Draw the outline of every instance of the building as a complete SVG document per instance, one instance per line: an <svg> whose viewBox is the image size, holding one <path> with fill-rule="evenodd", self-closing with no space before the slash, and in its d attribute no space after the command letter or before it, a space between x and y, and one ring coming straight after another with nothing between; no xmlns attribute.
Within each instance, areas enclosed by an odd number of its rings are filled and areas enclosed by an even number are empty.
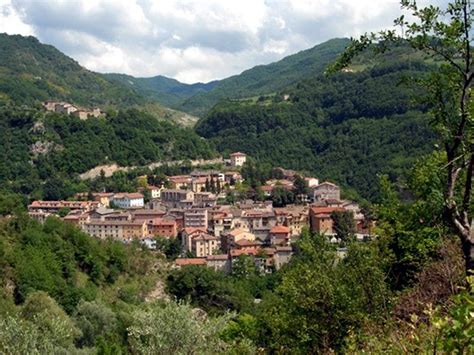
<svg viewBox="0 0 474 355"><path fill-rule="evenodd" d="M336 200L340 200L340 187L335 184L326 181L320 184L313 188L312 187L314 201L321 201L329 199Z"/></svg>
<svg viewBox="0 0 474 355"><path fill-rule="evenodd" d="M38 200L32 202L28 207L28 212L43 212L56 213L63 209L68 209L72 211L79 210L85 212L91 211L96 209L101 206L99 202L93 201L44 201Z"/></svg>
<svg viewBox="0 0 474 355"><path fill-rule="evenodd" d="M182 268L180 267L195 265L206 266L207 264L206 258L179 258L175 260L175 266L178 268Z"/></svg>
<svg viewBox="0 0 474 355"><path fill-rule="evenodd" d="M117 207L125 209L134 208L143 208L144 206L144 196L140 193L118 193L113 196L112 201Z"/></svg>
<svg viewBox="0 0 474 355"><path fill-rule="evenodd" d="M289 245L290 241L290 229L286 226L279 225L272 227L269 233L269 240L271 245L276 246L276 245L285 246Z"/></svg>
<svg viewBox="0 0 474 355"><path fill-rule="evenodd" d="M169 208L176 208L181 206L183 201L191 201L191 205L194 200L194 194L192 191L179 189L163 189L160 194L162 203Z"/></svg>
<svg viewBox="0 0 474 355"><path fill-rule="evenodd" d="M217 198L213 193L209 192L195 192L194 195L194 206L199 207L212 207L216 206L217 202Z"/></svg>
<svg viewBox="0 0 474 355"><path fill-rule="evenodd" d="M209 255L215 255L219 250L220 246L220 242L218 238L204 232L198 232L193 235L191 239L191 251L195 257L199 258L200 257L205 257Z"/></svg>
<svg viewBox="0 0 474 355"><path fill-rule="evenodd" d="M207 209L201 208L193 208L185 210L184 215L184 228L201 228L207 231L208 227L208 213Z"/></svg>
<svg viewBox="0 0 474 355"><path fill-rule="evenodd" d="M75 106L71 104L64 102L60 102L62 103L56 103L54 111L57 113L64 113L69 115L70 114L78 110L79 109Z"/></svg>
<svg viewBox="0 0 474 355"><path fill-rule="evenodd" d="M136 210L131 211L131 214L135 220L151 220L156 218L160 218L166 215L166 211L162 210L146 209L138 209Z"/></svg>
<svg viewBox="0 0 474 355"><path fill-rule="evenodd" d="M103 205L107 207L108 207L110 206L110 202L114 195L114 193L111 193L104 192L100 193L93 193L92 195L94 199L94 200L99 202Z"/></svg>
<svg viewBox="0 0 474 355"><path fill-rule="evenodd" d="M226 273L230 273L231 269L231 264L230 259L228 254L219 254L215 255L208 255L206 258L206 262L207 266L215 270L216 271L222 271Z"/></svg>
<svg viewBox="0 0 474 355"><path fill-rule="evenodd" d="M236 167L239 166L243 166L246 161L246 154L241 152L237 152L230 154L231 167L232 166Z"/></svg>
<svg viewBox="0 0 474 355"><path fill-rule="evenodd" d="M344 211L344 209L340 207L314 207L314 206L310 208L309 214L310 224L310 228L312 232L330 235L334 235L333 224L333 220L330 214L336 211Z"/></svg>
<svg viewBox="0 0 474 355"><path fill-rule="evenodd" d="M144 239L148 234L146 221L125 221L121 220L115 221L110 221L94 220L92 219L82 225L83 231L90 235L101 239L112 238L124 241L130 241L136 239Z"/></svg>
<svg viewBox="0 0 474 355"><path fill-rule="evenodd" d="M291 258L293 254L292 247L290 246L277 246L274 254L273 255L273 264L276 270L279 270L284 264L288 263Z"/></svg>
<svg viewBox="0 0 474 355"><path fill-rule="evenodd" d="M173 219L155 218L147 221L148 236L158 236L168 238L175 238L177 235L177 222Z"/></svg>
<svg viewBox="0 0 474 355"><path fill-rule="evenodd" d="M77 111L72 112L72 116L76 117L82 120L84 120L88 119L88 118L91 113L91 112L81 109L75 110Z"/></svg>
<svg viewBox="0 0 474 355"><path fill-rule="evenodd" d="M191 176L187 175L175 175L177 176L172 176L168 178L170 184L172 189L188 189L190 186L192 181Z"/></svg>

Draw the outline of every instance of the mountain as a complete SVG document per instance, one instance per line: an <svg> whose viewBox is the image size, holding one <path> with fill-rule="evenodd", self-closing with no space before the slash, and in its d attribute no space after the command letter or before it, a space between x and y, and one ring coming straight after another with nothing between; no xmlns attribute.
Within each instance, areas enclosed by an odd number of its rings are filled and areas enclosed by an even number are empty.
<svg viewBox="0 0 474 355"><path fill-rule="evenodd" d="M243 151L263 163L299 170L305 170L323 179L331 179L358 192L367 199L376 200L378 196L378 174L387 174L394 180L402 177L418 158L432 151L435 136L430 127L426 113L427 106L420 104L411 104L415 95L420 96L416 88L404 83L407 77L421 77L429 72L432 64L417 56L405 46L379 57L363 56L349 70L331 75L318 75L301 81L282 90L273 96L235 100L225 100L216 105L207 116L199 121L195 128L198 133L212 142L221 153L226 154L232 151Z"/></svg>
<svg viewBox="0 0 474 355"><path fill-rule="evenodd" d="M0 34L0 103L26 104L31 105L48 99L68 101L72 103L87 107L99 106L104 109L113 108L138 107L151 113L157 118L183 122L187 124L192 124L197 120L193 117L164 107L156 101L144 96L132 89L104 75L90 71L82 67L73 59L68 57L51 45L42 44L35 37L15 35Z"/></svg>
<svg viewBox="0 0 474 355"><path fill-rule="evenodd" d="M144 96L155 100L169 107L178 108L183 100L200 93L205 93L213 89L218 82L216 81L205 83L185 84L173 79L159 75L154 77L146 78L135 77L123 74L110 73L112 74L105 74L106 77L116 82L118 82Z"/></svg>
<svg viewBox="0 0 474 355"><path fill-rule="evenodd" d="M145 97L153 99L167 106L198 116L204 116L220 99L231 98L239 98L272 93L304 78L322 73L326 66L336 58L345 48L349 43L349 39L333 39L306 50L289 56L277 62L266 65L260 65L245 71L240 74L218 81L214 81L207 83L185 84L173 79L162 76L157 76L149 78L139 78L122 74L106 74L106 78L121 84Z"/></svg>
<svg viewBox="0 0 474 355"><path fill-rule="evenodd" d="M300 80L317 75L323 72L328 64L335 60L338 55L345 49L350 42L350 39L333 39L306 50L302 51L271 64L257 66L242 73L222 80L216 83L214 87L210 91L196 94L183 102L178 108L183 111L199 116L203 116L215 104L220 100L226 98L240 98L272 93Z"/></svg>

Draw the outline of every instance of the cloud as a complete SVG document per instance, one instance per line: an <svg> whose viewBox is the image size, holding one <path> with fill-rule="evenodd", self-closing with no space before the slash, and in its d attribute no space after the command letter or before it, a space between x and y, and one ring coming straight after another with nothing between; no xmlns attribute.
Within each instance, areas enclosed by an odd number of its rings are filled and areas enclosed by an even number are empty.
<svg viewBox="0 0 474 355"><path fill-rule="evenodd" d="M33 34L46 43L53 45L89 69L101 72L120 72L140 76L166 75L185 82L208 81L233 75L258 64L265 64L332 38L353 36L392 25L392 20L400 13L398 0L378 0L375 5L373 0L178 0L73 0L0 0L0 32Z"/></svg>

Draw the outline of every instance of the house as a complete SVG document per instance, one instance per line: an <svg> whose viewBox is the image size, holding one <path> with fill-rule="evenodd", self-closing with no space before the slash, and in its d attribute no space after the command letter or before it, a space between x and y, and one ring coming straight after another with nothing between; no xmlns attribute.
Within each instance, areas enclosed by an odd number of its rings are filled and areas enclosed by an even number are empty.
<svg viewBox="0 0 474 355"><path fill-rule="evenodd" d="M243 181L241 174L237 172L233 171L229 171L224 173L224 182L230 185L235 185L235 183L238 183Z"/></svg>
<svg viewBox="0 0 474 355"><path fill-rule="evenodd" d="M220 242L218 238L204 232L199 232L192 235L191 242L191 252L197 257L207 257L205 256L216 254L220 247Z"/></svg>
<svg viewBox="0 0 474 355"><path fill-rule="evenodd" d="M231 269L231 262L228 254L218 254L216 255L208 255L206 258L206 263L208 267L212 268L216 271L222 271L226 273L230 273Z"/></svg>
<svg viewBox="0 0 474 355"><path fill-rule="evenodd" d="M312 206L309 211L310 227L311 231L313 232L330 235L334 235L333 224L333 220L331 217L331 213L338 211L344 211L344 209L340 207L318 207Z"/></svg>
<svg viewBox="0 0 474 355"><path fill-rule="evenodd" d="M276 270L279 270L284 264L288 263L291 258L293 253L292 248L291 246L277 246L274 254L273 255L273 264Z"/></svg>
<svg viewBox="0 0 474 355"><path fill-rule="evenodd" d="M232 166L236 167L240 166L243 166L246 161L246 154L241 152L237 152L230 154L231 167Z"/></svg>
<svg viewBox="0 0 474 355"><path fill-rule="evenodd" d="M162 203L169 208L175 208L180 206L182 201L192 201L191 205L194 200L194 194L192 191L179 189L163 189L160 194Z"/></svg>
<svg viewBox="0 0 474 355"><path fill-rule="evenodd" d="M195 265L206 266L207 264L206 258L179 258L175 260L175 266L178 268L182 268L180 267Z"/></svg>
<svg viewBox="0 0 474 355"><path fill-rule="evenodd" d="M184 228L201 228L207 231L208 227L208 213L207 209L203 208L193 208L185 210L184 215Z"/></svg>
<svg viewBox="0 0 474 355"><path fill-rule="evenodd" d="M340 189L338 185L326 181L312 188L314 201L321 201L329 199L338 200L339 202L340 198Z"/></svg>
<svg viewBox="0 0 474 355"><path fill-rule="evenodd" d="M79 109L75 106L71 104L64 102L60 102L62 103L56 103L54 111L57 113L64 113L69 115L70 114L78 110Z"/></svg>
<svg viewBox="0 0 474 355"><path fill-rule="evenodd" d="M290 229L286 226L278 225L271 228L269 234L269 238L270 244L274 246L276 245L280 245L284 246L289 245L290 241Z"/></svg>
<svg viewBox="0 0 474 355"><path fill-rule="evenodd" d="M144 198L143 194L139 193L118 193L113 196L112 201L117 207L125 209L136 208L143 208L144 206Z"/></svg>
<svg viewBox="0 0 474 355"><path fill-rule="evenodd" d="M166 215L166 211L162 210L148 209L138 209L136 210L131 211L131 214L135 220L151 220L156 218L160 218Z"/></svg>
<svg viewBox="0 0 474 355"><path fill-rule="evenodd" d="M194 206L199 207L214 207L217 203L217 198L213 193L209 192L195 192L194 195Z"/></svg>
<svg viewBox="0 0 474 355"><path fill-rule="evenodd" d="M319 180L317 178L311 177L305 177L304 179L306 183L309 188L315 187L319 185Z"/></svg>
<svg viewBox="0 0 474 355"><path fill-rule="evenodd" d="M77 109L76 111L72 112L72 116L79 118L80 120L84 120L88 119L88 118L91 113L89 111L82 109Z"/></svg>
<svg viewBox="0 0 474 355"><path fill-rule="evenodd" d="M163 186L161 187L154 186L152 185L148 185L147 188L149 191L152 199L156 199L161 197L160 196L161 190L163 190Z"/></svg>
<svg viewBox="0 0 474 355"><path fill-rule="evenodd" d="M170 184L172 189L187 189L190 187L192 180L191 176L187 175L175 175L177 176L172 176L168 178Z"/></svg>
<svg viewBox="0 0 474 355"><path fill-rule="evenodd" d="M154 218L147 221L148 234L151 236L158 236L168 238L175 238L177 235L177 222L173 219L158 218Z"/></svg>
<svg viewBox="0 0 474 355"><path fill-rule="evenodd" d="M196 193L197 192L201 192L206 191L206 186L209 182L209 179L205 177L193 177L191 181L191 190Z"/></svg>
<svg viewBox="0 0 474 355"><path fill-rule="evenodd" d="M47 100L42 103L43 108L48 111L55 111L55 108L56 104L59 104L55 101Z"/></svg>
<svg viewBox="0 0 474 355"><path fill-rule="evenodd" d="M191 228L187 227L189 228L184 228L181 232L181 239L184 251L191 251L191 241L194 236L196 236L201 233L207 233L206 229L200 228Z"/></svg>
<svg viewBox="0 0 474 355"><path fill-rule="evenodd" d="M114 193L111 193L104 192L100 193L93 193L92 195L94 199L94 200L99 202L103 205L107 207L108 207L110 206L110 202L114 195Z"/></svg>

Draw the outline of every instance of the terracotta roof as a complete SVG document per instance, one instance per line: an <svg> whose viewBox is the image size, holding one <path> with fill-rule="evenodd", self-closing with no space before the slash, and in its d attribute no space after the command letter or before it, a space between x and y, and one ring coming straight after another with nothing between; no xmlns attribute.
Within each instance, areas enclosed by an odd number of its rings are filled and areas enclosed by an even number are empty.
<svg viewBox="0 0 474 355"><path fill-rule="evenodd" d="M244 238L235 242L235 244L241 247L250 246L256 246L261 245L261 242L257 241L258 240L252 241L248 240Z"/></svg>
<svg viewBox="0 0 474 355"><path fill-rule="evenodd" d="M124 199L122 198L137 199L145 197L142 195L144 194L139 193L118 193L114 195L114 199Z"/></svg>
<svg viewBox="0 0 474 355"><path fill-rule="evenodd" d="M277 234L284 233L290 233L290 229L288 227L280 225L278 225L271 228L270 233L279 233Z"/></svg>
<svg viewBox="0 0 474 355"><path fill-rule="evenodd" d="M187 227L183 229L184 233L185 231L187 235L194 234L194 233L199 232L207 233L207 230L205 228L199 227Z"/></svg>
<svg viewBox="0 0 474 355"><path fill-rule="evenodd" d="M233 156L237 157L238 156L246 156L246 154L241 152L235 152L229 155L232 157Z"/></svg>
<svg viewBox="0 0 474 355"><path fill-rule="evenodd" d="M178 266L197 265L206 265L206 259L204 258L178 258L177 260L176 258L175 264Z"/></svg>
<svg viewBox="0 0 474 355"><path fill-rule="evenodd" d="M218 255L209 255L205 258L209 261L212 260L226 260L228 259L228 255L226 254L220 254Z"/></svg>
<svg viewBox="0 0 474 355"><path fill-rule="evenodd" d="M241 255L255 255L258 253L258 249L255 247L251 248L243 249L232 249L230 252L231 257L237 257Z"/></svg>
<svg viewBox="0 0 474 355"><path fill-rule="evenodd" d="M335 187L337 187L339 186L335 184L328 181L325 181L321 183L316 187L320 187L322 185L327 185Z"/></svg>
<svg viewBox="0 0 474 355"><path fill-rule="evenodd" d="M281 252L292 252L292 247L290 246L277 246L276 249L276 253Z"/></svg>

